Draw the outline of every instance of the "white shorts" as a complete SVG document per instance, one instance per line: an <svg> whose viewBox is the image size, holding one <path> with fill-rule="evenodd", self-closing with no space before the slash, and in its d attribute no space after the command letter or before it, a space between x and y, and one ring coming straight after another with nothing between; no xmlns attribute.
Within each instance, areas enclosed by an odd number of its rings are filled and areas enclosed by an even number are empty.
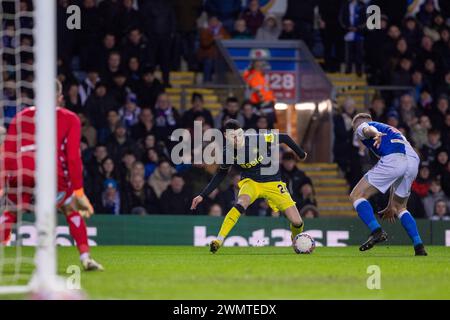
<svg viewBox="0 0 450 320"><path fill-rule="evenodd" d="M365 177L368 183L384 194L392 185L395 195L401 198L405 198L409 197L412 184L416 178L420 161L418 157L397 153L382 157L374 167L366 173Z"/></svg>

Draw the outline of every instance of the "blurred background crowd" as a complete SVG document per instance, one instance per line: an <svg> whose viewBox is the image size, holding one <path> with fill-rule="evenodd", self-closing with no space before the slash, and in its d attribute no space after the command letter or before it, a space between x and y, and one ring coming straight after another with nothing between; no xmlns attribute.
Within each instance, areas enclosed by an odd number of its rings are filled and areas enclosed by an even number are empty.
<svg viewBox="0 0 450 320"><path fill-rule="evenodd" d="M302 39L321 62L325 71L351 73L366 77L369 84L405 87L411 88L387 92L373 97L369 110L375 121L385 122L399 129L417 149L422 160L419 176L413 186L412 211L417 217L447 219L450 206L450 112L449 107L450 85L450 1L426 0L415 13L408 13L409 0L388 1L324 0L287 0L285 14L272 14L263 10L258 0L82 0L76 1L58 0L58 77L64 84L65 107L77 113L82 121L82 149L86 190L99 214L191 214L190 203L193 195L198 194L215 172L215 165L174 165L170 160L171 143L169 136L177 128L192 129L194 121L202 121L205 128L220 128L225 120L232 118L241 122L244 128L266 129L270 127L269 120L250 102L229 96L216 118L204 105L204 98L200 92L191 93L189 108L183 112L174 107L166 90L171 87L170 72L183 70L199 73L198 83L207 84L213 81L214 61L217 57L216 39L269 40ZM356 113L355 102L349 97L343 104L335 106L334 123L334 159L352 187L374 161L352 136L351 119ZM298 169L296 156L289 152L283 152L281 164L282 175L303 216L317 217L319 213L311 179ZM224 215L232 205L237 193L238 173L232 173L224 184L204 201L195 214ZM17 23L4 25L2 44L5 48L32 47L33 37L27 34L15 37L15 29L32 27L33 19L24 14ZM365 29L366 7L370 4L378 4L382 9L381 30ZM81 7L81 30L66 29L67 7L75 3ZM266 202L261 200L252 205L247 214L263 216L272 214ZM6 127L18 108L6 102L3 107ZM15 101L18 94L13 85L5 85L4 101ZM34 96L31 87L19 93L25 106ZM21 0L19 10L24 13L33 10L31 0ZM33 54L25 52L20 57L22 63L33 64ZM16 65L15 56L3 55L3 65ZM22 70L21 79L32 80L33 71ZM15 78L5 70L3 77L5 83Z"/></svg>

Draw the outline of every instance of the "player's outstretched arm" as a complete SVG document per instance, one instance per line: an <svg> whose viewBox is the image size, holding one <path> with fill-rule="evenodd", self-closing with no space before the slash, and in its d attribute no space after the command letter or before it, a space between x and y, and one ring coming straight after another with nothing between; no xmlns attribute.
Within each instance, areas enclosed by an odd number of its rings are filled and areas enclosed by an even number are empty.
<svg viewBox="0 0 450 320"><path fill-rule="evenodd" d="M204 197L208 196L209 194L221 184L227 175L229 170L229 166L220 166L217 172L202 192L197 196L193 199L191 206L191 210L195 210L199 204L203 201Z"/></svg>
<svg viewBox="0 0 450 320"><path fill-rule="evenodd" d="M67 136L67 148L66 148L68 163L68 171L72 186L74 188L72 205L76 211L79 211L82 216L89 218L94 212L93 207L86 195L85 195L83 187L82 162L80 146L81 128L81 124L79 118L74 114L70 119L69 128Z"/></svg>
<svg viewBox="0 0 450 320"><path fill-rule="evenodd" d="M375 127L368 125L362 129L363 135L367 138L373 138L374 140L374 146L375 148L379 148L381 144L381 142L382 136L386 135L386 134L379 132Z"/></svg>
<svg viewBox="0 0 450 320"><path fill-rule="evenodd" d="M280 133L279 136L279 143L283 143L290 147L297 155L303 162L307 157L307 154L289 135L284 133Z"/></svg>

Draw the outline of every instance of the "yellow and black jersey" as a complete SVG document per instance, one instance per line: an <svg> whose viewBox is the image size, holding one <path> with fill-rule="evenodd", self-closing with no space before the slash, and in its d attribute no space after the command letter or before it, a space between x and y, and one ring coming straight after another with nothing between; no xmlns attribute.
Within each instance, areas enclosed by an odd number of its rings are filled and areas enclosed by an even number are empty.
<svg viewBox="0 0 450 320"><path fill-rule="evenodd" d="M222 162L217 172L210 182L200 194L203 197L207 195L220 185L225 178L231 166L236 168L240 171L242 180L249 179L258 183L275 182L281 181L281 175L279 169L279 159L278 155L273 155L274 148L279 148L279 143L284 143L290 147L301 159L305 159L306 153L286 134L277 134L268 132L267 134L245 135L243 150L238 150L231 146L225 146L224 149ZM271 167L270 170L262 170Z"/></svg>

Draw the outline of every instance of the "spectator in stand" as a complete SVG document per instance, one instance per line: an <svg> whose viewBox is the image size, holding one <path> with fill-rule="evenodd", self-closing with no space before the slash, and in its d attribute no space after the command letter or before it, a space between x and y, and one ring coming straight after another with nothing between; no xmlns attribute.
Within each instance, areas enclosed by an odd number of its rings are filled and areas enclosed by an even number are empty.
<svg viewBox="0 0 450 320"><path fill-rule="evenodd" d="M446 115L450 112L449 104L449 100L447 96L443 95L438 98L436 105L436 109L432 112L431 116L431 120L435 129L440 130L444 128L445 124L445 119Z"/></svg>
<svg viewBox="0 0 450 320"><path fill-rule="evenodd" d="M339 16L339 21L341 26L345 32L344 40L345 42L345 51L346 73L351 73L353 64L355 64L356 72L361 77L363 70L363 50L364 44L363 31L366 25L366 6L361 0L348 0L341 8Z"/></svg>
<svg viewBox="0 0 450 320"><path fill-rule="evenodd" d="M444 200L440 199L436 201L434 208L434 213L432 217L431 216L431 220L438 221L448 221L450 220L449 211L449 207L448 203Z"/></svg>
<svg viewBox="0 0 450 320"><path fill-rule="evenodd" d="M411 126L411 139L416 149L421 149L426 142L427 144L428 138L428 131L432 128L431 123L429 117L425 115L421 115L419 118L419 121Z"/></svg>
<svg viewBox="0 0 450 320"><path fill-rule="evenodd" d="M222 206L224 212L226 212L231 209L237 198L237 196L239 192L239 188L238 184L241 178L240 174L233 172L233 173L230 178L230 182L227 188L224 190L220 192L218 197Z"/></svg>
<svg viewBox="0 0 450 320"><path fill-rule="evenodd" d="M441 135L443 143L449 150L450 148L450 112L448 112L445 116L445 120L444 125L441 130Z"/></svg>
<svg viewBox="0 0 450 320"><path fill-rule="evenodd" d="M111 135L107 141L108 154L117 162L125 153L125 151L134 150L135 144L134 146L134 141L129 138L126 126L121 123L119 123L114 132L112 136Z"/></svg>
<svg viewBox="0 0 450 320"><path fill-rule="evenodd" d="M111 52L108 57L107 64L106 68L103 70L101 78L104 81L109 85L112 85L114 75L119 72L122 71L122 58L120 52L116 51L111 51Z"/></svg>
<svg viewBox="0 0 450 320"><path fill-rule="evenodd" d="M138 10L133 7L133 0L122 0L121 7L116 19L117 26L117 30L122 31L121 38L125 33L126 31L135 28L141 28L142 24L142 19L141 15Z"/></svg>
<svg viewBox="0 0 450 320"><path fill-rule="evenodd" d="M169 96L165 93L161 93L158 97L156 102L154 114L155 122L155 131L157 139L165 142L167 146L171 145L170 137L173 131L174 130L179 127L180 121L180 117L177 110L172 106Z"/></svg>
<svg viewBox="0 0 450 320"><path fill-rule="evenodd" d="M71 111L75 113L80 113L84 110L83 109L81 101L81 98L79 94L79 89L77 84L75 83L70 83L68 87L64 96L65 102L65 107Z"/></svg>
<svg viewBox="0 0 450 320"><path fill-rule="evenodd" d="M159 162L159 154L156 148L152 147L153 148L149 148L146 150L145 169L145 173L144 175L147 180L150 176L155 170Z"/></svg>
<svg viewBox="0 0 450 320"><path fill-rule="evenodd" d="M120 175L116 167L113 158L107 157L102 160L100 165L94 175L89 178L93 181L92 191L93 193L92 199L96 210L101 211L102 205L102 197L103 187L106 180L111 179L117 182L120 181ZM115 189L119 189L118 185Z"/></svg>
<svg viewBox="0 0 450 320"><path fill-rule="evenodd" d="M102 161L108 157L108 151L106 145L100 143L95 146L95 148L93 154L93 156L88 163L83 163L86 167L87 171L90 176L93 176L99 172L99 169L101 165Z"/></svg>
<svg viewBox="0 0 450 320"><path fill-rule="evenodd" d="M319 216L319 212L317 207L313 205L306 205L300 210L300 214L302 218L308 218L306 219L314 218L318 218Z"/></svg>
<svg viewBox="0 0 450 320"><path fill-rule="evenodd" d="M176 172L168 160L161 160L153 173L148 180L148 184L152 187L156 194L159 199L162 194L167 188L170 185L172 177Z"/></svg>
<svg viewBox="0 0 450 320"><path fill-rule="evenodd" d="M427 0L421 5L419 13L418 11L417 17L418 21L424 26L426 26L431 27L435 17L438 13L438 12L434 5L434 0Z"/></svg>
<svg viewBox="0 0 450 320"><path fill-rule="evenodd" d="M296 0L288 0L285 18L286 17L290 18L295 24L295 32L301 39L305 41L306 45L312 50L314 43L314 25L315 9L318 4L319 0L304 0L300 1Z"/></svg>
<svg viewBox="0 0 450 320"><path fill-rule="evenodd" d="M145 32L149 40L149 65L154 68L159 65L162 73L163 81L163 85L166 87L170 86L169 75L171 67L171 53L173 41L176 30L175 12L171 1L163 0L138 0L142 15L145 17L143 24Z"/></svg>
<svg viewBox="0 0 450 320"><path fill-rule="evenodd" d="M123 0L104 0L99 3L99 11L101 16L103 20L103 25L106 30L113 32L116 37L119 37L123 31L123 30L118 29L117 19L121 10L122 3L120 2Z"/></svg>
<svg viewBox="0 0 450 320"><path fill-rule="evenodd" d="M446 171L442 174L441 178L441 182L442 188L446 196L450 198L450 161L447 162Z"/></svg>
<svg viewBox="0 0 450 320"><path fill-rule="evenodd" d="M226 101L225 105L222 111L216 116L215 121L215 128L221 129L223 125L224 122L229 119L234 119L238 121L242 125L244 124L244 120L242 115L240 114L239 109L239 102L237 98L235 97L228 97Z"/></svg>
<svg viewBox="0 0 450 320"><path fill-rule="evenodd" d="M90 96L86 102L85 106L86 114L90 120L93 126L98 130L104 130L107 126L106 116L109 110L113 109L117 109L117 103L109 93L106 84L102 82L100 82L96 85L94 93Z"/></svg>
<svg viewBox="0 0 450 320"><path fill-rule="evenodd" d="M437 89L437 93L440 95L445 95L448 97L450 97L450 68L445 75L443 83L440 84Z"/></svg>
<svg viewBox="0 0 450 320"><path fill-rule="evenodd" d="M310 205L317 206L317 202L315 198L315 194L313 186L309 183L305 183L299 188L301 189L296 190L296 201L296 205L299 211L301 211L301 209L307 205Z"/></svg>
<svg viewBox="0 0 450 320"><path fill-rule="evenodd" d="M185 0L181 1L175 1L174 6L177 24L177 32L175 40L174 60L173 65L176 70L180 70L180 57L184 58L188 66L188 71L196 71L198 67L195 55L195 47L198 34L197 21L203 9L203 0Z"/></svg>
<svg viewBox="0 0 450 320"><path fill-rule="evenodd" d="M230 0L226 1L220 0L206 0L205 5L205 10L209 17L214 16L218 18L222 22L225 29L229 32L231 32L233 28L234 22L238 17L242 7L242 0Z"/></svg>
<svg viewBox="0 0 450 320"><path fill-rule="evenodd" d="M211 82L213 73L215 68L215 64L218 57L218 50L215 41L230 38L229 34L223 26L221 21L217 17L213 15L208 17L208 25L200 30L200 38L199 49L197 54L199 62L203 64L203 82Z"/></svg>
<svg viewBox="0 0 450 320"><path fill-rule="evenodd" d="M430 188L431 182L431 175L430 170L428 165L421 164L419 171L418 176L412 185L412 190L415 194L421 198L425 198L428 194Z"/></svg>
<svg viewBox="0 0 450 320"><path fill-rule="evenodd" d="M259 116L256 123L256 130L268 130L273 128L271 127L270 126L269 121L267 117L265 116Z"/></svg>
<svg viewBox="0 0 450 320"><path fill-rule="evenodd" d="M357 156L358 150L357 148L353 146L353 131L351 123L353 118L356 113L355 106L355 101L349 97L344 103L340 111L334 115L333 119L334 127L334 134L335 136L333 150L334 160L338 165L341 171L342 171L352 187L357 183L361 169L358 163L359 157Z"/></svg>
<svg viewBox="0 0 450 320"><path fill-rule="evenodd" d="M143 139L147 136L151 134L153 135L155 134L155 130L153 112L148 108L143 108L145 109L141 109L141 111L139 115L139 121L131 127L131 137L133 140L138 141Z"/></svg>
<svg viewBox="0 0 450 320"><path fill-rule="evenodd" d="M127 97L131 94L131 89L128 87L127 82L127 77L126 73L122 71L119 71L113 75L113 82L111 83L109 88L112 93L112 95L115 100L119 105L123 105L126 101Z"/></svg>
<svg viewBox="0 0 450 320"><path fill-rule="evenodd" d="M245 100L241 107L241 113L244 120L244 124L242 128L245 130L251 129L255 129L258 118L258 115L255 108L251 102L247 100L246 102Z"/></svg>
<svg viewBox="0 0 450 320"><path fill-rule="evenodd" d="M128 32L126 37L123 42L122 47L122 52L121 50L122 56L124 61L128 61L132 57L137 57L142 65L148 65L149 53L149 44L147 39L145 35L141 31L139 27L135 26L128 30Z"/></svg>
<svg viewBox="0 0 450 320"><path fill-rule="evenodd" d="M92 68L88 70L86 78L83 80L79 87L79 93L81 101L81 104L84 106L87 100L90 96L95 90L96 86L100 81L99 73L96 68Z"/></svg>
<svg viewBox="0 0 450 320"><path fill-rule="evenodd" d="M282 23L282 27L281 32L278 37L279 40L297 40L300 38L295 30L295 23L292 19L288 18L283 18Z"/></svg>
<svg viewBox="0 0 450 320"><path fill-rule="evenodd" d="M111 52L116 51L117 51L117 43L115 34L112 32L107 32L103 37L101 44L98 50L98 53L92 58L96 59L96 63L95 65L99 68L104 69L108 66L107 65L108 58Z"/></svg>
<svg viewBox="0 0 450 320"><path fill-rule="evenodd" d="M433 216L436 202L439 200L443 200L446 204L448 206L450 206L450 201L449 199L442 190L440 181L438 180L434 180L431 182L429 194L423 199L423 203L425 211L427 218L431 218Z"/></svg>
<svg viewBox="0 0 450 320"><path fill-rule="evenodd" d="M155 77L154 72L152 68L146 68L142 74L142 80L139 85L137 89L137 93L139 104L142 108L149 108L154 109L157 97L164 91L164 88L160 81Z"/></svg>
<svg viewBox="0 0 450 320"><path fill-rule="evenodd" d="M137 98L135 94L131 93L127 96L125 104L119 111L119 115L123 124L125 125L127 129L131 129L132 127L138 123L141 111L141 108L137 106Z"/></svg>
<svg viewBox="0 0 450 320"><path fill-rule="evenodd" d="M96 56L99 44L102 34L102 20L95 0L83 0L81 6L81 16L83 17L81 20L81 32L79 33L78 44L77 46L80 51L80 58L81 68L86 69L92 67L95 65L96 60L91 58Z"/></svg>
<svg viewBox="0 0 450 320"><path fill-rule="evenodd" d="M276 16L268 14L266 16L262 26L257 30L256 36L256 40L270 41L274 41L278 40L281 30L279 26L279 23L276 17Z"/></svg>
<svg viewBox="0 0 450 320"><path fill-rule="evenodd" d="M112 109L107 112L106 118L107 116L107 122L106 127L100 130L98 130L98 141L102 143L106 143L107 139L112 135L120 121L120 117L117 110Z"/></svg>
<svg viewBox="0 0 450 320"><path fill-rule="evenodd" d="M141 79L141 62L138 57L133 57L133 56L128 59L127 68L128 79L127 80L129 87L130 91L135 92L137 92Z"/></svg>
<svg viewBox="0 0 450 320"><path fill-rule="evenodd" d="M142 214L156 214L160 213L159 201L155 193L151 187L147 184L145 182L144 176L137 174L133 174L130 179L130 183L128 188L126 189L122 209L124 214L129 214L136 210L136 208L143 208L141 215Z"/></svg>
<svg viewBox="0 0 450 320"><path fill-rule="evenodd" d="M441 178L446 171L447 167L447 163L449 162L449 157L447 149L443 148L441 148L437 150L435 161L431 163L433 170L432 172L434 177Z"/></svg>
<svg viewBox="0 0 450 320"><path fill-rule="evenodd" d="M242 40L246 40L253 39L253 35L252 34L247 28L246 21L243 19L237 19L235 22L233 32L231 33L232 39Z"/></svg>
<svg viewBox="0 0 450 320"><path fill-rule="evenodd" d="M255 37L259 28L262 26L265 18L263 12L262 12L260 7L259 0L250 0L247 7L241 14L241 19L245 19L246 25L253 37Z"/></svg>
<svg viewBox="0 0 450 320"><path fill-rule="evenodd" d="M77 39L75 33L67 28L67 8L71 5L68 0L58 0L57 5L57 22L56 26L57 34L57 44L58 42L57 51L57 56L64 61L65 64L69 63L72 58ZM7 27L7 25L4 26Z"/></svg>
<svg viewBox="0 0 450 320"><path fill-rule="evenodd" d="M221 205L217 203L215 203L209 207L208 216L219 217L223 215L223 211Z"/></svg>
<svg viewBox="0 0 450 320"><path fill-rule="evenodd" d="M85 138L87 143L89 147L94 147L97 143L97 132L95 128L90 124L89 120L83 113L79 113L78 116L80 120L81 126L81 136Z"/></svg>
<svg viewBox="0 0 450 320"><path fill-rule="evenodd" d="M437 151L442 145L442 143L440 139L440 133L437 129L432 129L428 131L428 141L423 146L420 150L420 153L422 157L422 161L426 162L431 163L434 161Z"/></svg>
<svg viewBox="0 0 450 320"><path fill-rule="evenodd" d="M297 158L295 154L291 152L285 152L282 156L282 160L280 169L282 181L285 182L290 193L290 194L294 196L294 200L300 198L300 194L298 192L304 184L312 184L311 179L301 170L296 167L297 162Z"/></svg>
<svg viewBox="0 0 450 320"><path fill-rule="evenodd" d="M338 19L343 0L319 0L318 5L320 18L319 23L320 32L324 48L325 70L331 72L338 72L340 63L342 60L342 51L343 53L342 42L343 32Z"/></svg>
<svg viewBox="0 0 450 320"><path fill-rule="evenodd" d="M417 21L413 16L408 16L403 22L402 34L405 39L406 39L407 43L410 48L418 48L420 45L423 34L421 27Z"/></svg>
<svg viewBox="0 0 450 320"><path fill-rule="evenodd" d="M370 108L369 109L369 110L372 117L373 121L386 123L386 109L385 100L381 97L377 96L373 98Z"/></svg>
<svg viewBox="0 0 450 320"><path fill-rule="evenodd" d="M161 209L162 213L167 214L191 214L190 206L191 202L192 195L185 186L184 180L182 176L178 174L174 174L171 179L170 184L165 191L161 194Z"/></svg>
<svg viewBox="0 0 450 320"><path fill-rule="evenodd" d="M130 174L134 164L137 160L137 159L136 155L132 149L127 149L129 150L125 150L121 158L120 166L119 170L120 174L120 184L124 186L126 186L129 182Z"/></svg>
<svg viewBox="0 0 450 320"><path fill-rule="evenodd" d="M102 194L102 207L100 212L107 214L118 215L120 214L121 208L120 194L118 190L118 186L116 181L112 179L107 179L104 183L104 190Z"/></svg>
<svg viewBox="0 0 450 320"><path fill-rule="evenodd" d="M181 122L184 128L193 128L194 124L194 119L201 115L205 121L205 122L211 126L215 125L214 124L213 118L210 111L204 108L204 100L203 95L197 92L193 92L191 98L191 103L192 107L184 112Z"/></svg>
<svg viewBox="0 0 450 320"><path fill-rule="evenodd" d="M410 127L415 123L417 123L417 109L415 105L415 102L413 98L410 94L405 94L401 96L400 101L399 111L401 119L401 123L405 124L409 127Z"/></svg>
<svg viewBox="0 0 450 320"><path fill-rule="evenodd" d="M250 101L257 109L260 114L266 117L269 122L269 127L272 129L276 120L276 116L274 107L276 100L274 93L271 89L268 81L266 77L267 63L262 60L253 60L250 65L250 66L243 74L244 81L245 81L251 90Z"/></svg>

